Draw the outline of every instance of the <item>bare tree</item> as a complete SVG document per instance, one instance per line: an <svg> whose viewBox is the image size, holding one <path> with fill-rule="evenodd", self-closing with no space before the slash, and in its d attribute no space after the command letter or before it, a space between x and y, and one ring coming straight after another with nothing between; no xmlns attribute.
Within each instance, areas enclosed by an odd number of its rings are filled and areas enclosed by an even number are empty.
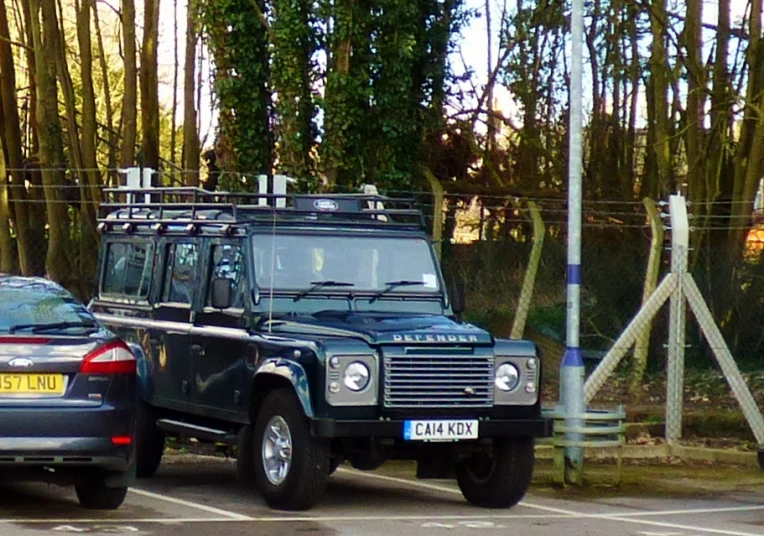
<svg viewBox="0 0 764 536"><path fill-rule="evenodd" d="M182 167L187 174L185 182L191 186L199 186L198 170L200 157L199 136L197 128L197 112L195 102L195 82L196 48L198 33L198 14L199 6L197 0L189 0L187 10L187 20L184 69L184 102L183 106L184 112Z"/></svg>
<svg viewBox="0 0 764 536"><path fill-rule="evenodd" d="M142 153L144 165L155 170L159 169L160 156L159 151L159 136L160 124L158 94L158 60L157 56L158 36L158 24L160 0L145 0L143 44L141 55L140 84L141 96L142 131Z"/></svg>

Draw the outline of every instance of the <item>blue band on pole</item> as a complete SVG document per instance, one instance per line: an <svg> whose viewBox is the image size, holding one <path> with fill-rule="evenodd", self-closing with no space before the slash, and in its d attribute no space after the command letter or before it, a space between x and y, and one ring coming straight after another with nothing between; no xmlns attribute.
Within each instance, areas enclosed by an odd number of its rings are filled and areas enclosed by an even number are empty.
<svg viewBox="0 0 764 536"><path fill-rule="evenodd" d="M580 264L569 264L567 267L567 283L572 284L581 285L582 279L582 272Z"/></svg>
<svg viewBox="0 0 764 536"><path fill-rule="evenodd" d="M582 357L582 353L580 348L572 348L568 347L565 352L562 361L562 366L579 367L583 367L584 365Z"/></svg>

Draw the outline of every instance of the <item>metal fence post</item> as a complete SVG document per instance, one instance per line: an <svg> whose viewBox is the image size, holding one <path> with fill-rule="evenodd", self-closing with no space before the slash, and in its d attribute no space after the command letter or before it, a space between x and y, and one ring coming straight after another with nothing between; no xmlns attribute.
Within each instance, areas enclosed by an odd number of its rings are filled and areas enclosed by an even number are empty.
<svg viewBox="0 0 764 536"><path fill-rule="evenodd" d="M685 198L681 195L671 195L669 201L672 243L671 258L671 268L676 277L676 285L670 299L669 338L668 347L667 388L666 413L666 440L672 444L681 438L682 423L685 344L686 322L686 305L683 287L687 273L689 238L689 228L686 203Z"/></svg>
<svg viewBox="0 0 764 536"><path fill-rule="evenodd" d="M540 261L543 249L543 245L546 228L537 205L532 200L528 204L533 224L533 244L521 291L517 309L510 334L510 339L518 339L522 338L531 304Z"/></svg>
<svg viewBox="0 0 764 536"><path fill-rule="evenodd" d="M572 0L571 27L572 51L571 55L570 110L568 179L568 247L567 270L567 319L566 350L560 366L560 399L567 415L565 425L568 430L578 430L584 424L580 416L585 413L584 384L585 370L580 347L580 288L582 280L581 258L582 182L582 155L583 149L582 128L582 73L583 69L584 7L583 0ZM569 483L582 484L584 449L578 446L565 446L565 478ZM571 431L565 434L566 441L573 445L581 441L583 434Z"/></svg>

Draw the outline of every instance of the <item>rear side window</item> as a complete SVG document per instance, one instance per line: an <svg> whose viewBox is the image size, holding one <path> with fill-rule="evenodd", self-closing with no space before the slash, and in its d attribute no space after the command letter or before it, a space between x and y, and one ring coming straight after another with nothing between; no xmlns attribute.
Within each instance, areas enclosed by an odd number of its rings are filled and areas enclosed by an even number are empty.
<svg viewBox="0 0 764 536"><path fill-rule="evenodd" d="M195 243L175 243L168 246L166 267L167 271L164 281L163 298L164 302L191 304L198 285L197 278L199 262L199 249Z"/></svg>
<svg viewBox="0 0 764 536"><path fill-rule="evenodd" d="M107 250L101 294L108 295L128 297L136 299L146 299L149 293L153 263L154 243L115 242L107 245Z"/></svg>
<svg viewBox="0 0 764 536"><path fill-rule="evenodd" d="M232 284L232 294L233 298L232 307L238 308L243 307L243 295L244 287L242 255L241 247L237 245L223 244L213 246L212 255L211 279L220 278L226 278L231 280ZM209 284L207 300L207 305L211 305L212 299L211 286Z"/></svg>

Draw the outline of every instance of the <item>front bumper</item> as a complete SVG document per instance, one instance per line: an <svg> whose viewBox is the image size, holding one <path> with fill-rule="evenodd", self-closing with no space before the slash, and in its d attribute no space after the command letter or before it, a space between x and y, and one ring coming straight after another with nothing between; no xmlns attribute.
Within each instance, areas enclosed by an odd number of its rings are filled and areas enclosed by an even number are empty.
<svg viewBox="0 0 764 536"><path fill-rule="evenodd" d="M371 420L357 420L339 421L332 419L312 419L311 424L311 432L315 437L328 438L403 438L404 420L391 420L387 421ZM478 433L479 438L504 437L550 437L553 432L553 419L537 418L535 419L521 419L489 420L480 421Z"/></svg>

